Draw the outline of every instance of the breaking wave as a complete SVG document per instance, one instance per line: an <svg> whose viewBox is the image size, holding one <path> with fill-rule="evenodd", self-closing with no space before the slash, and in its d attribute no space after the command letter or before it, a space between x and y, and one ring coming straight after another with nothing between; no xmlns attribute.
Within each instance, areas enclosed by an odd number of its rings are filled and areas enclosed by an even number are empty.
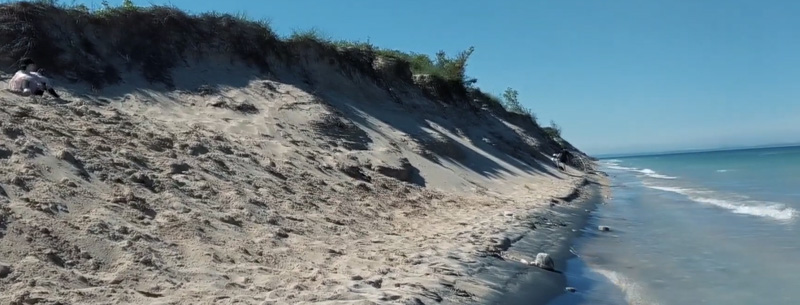
<svg viewBox="0 0 800 305"><path fill-rule="evenodd" d="M677 193L685 196L691 200L700 203L709 204L726 209L738 214L744 214L775 219L785 221L790 220L797 216L798 212L794 209L787 207L785 204L773 202L757 201L745 199L736 200L713 197L714 192L686 188L662 186L643 184L649 188L669 192Z"/></svg>
<svg viewBox="0 0 800 305"><path fill-rule="evenodd" d="M639 172L647 176L652 178L663 179L669 179L667 180L677 179L677 177L669 176L661 174L658 173L650 169L643 169L638 171Z"/></svg>
<svg viewBox="0 0 800 305"><path fill-rule="evenodd" d="M645 168L646 169L640 169L638 168L621 166L616 164L607 164L606 167L610 169L627 171L639 173L651 178L671 180L677 179L677 177L670 176L661 174L653 170Z"/></svg>

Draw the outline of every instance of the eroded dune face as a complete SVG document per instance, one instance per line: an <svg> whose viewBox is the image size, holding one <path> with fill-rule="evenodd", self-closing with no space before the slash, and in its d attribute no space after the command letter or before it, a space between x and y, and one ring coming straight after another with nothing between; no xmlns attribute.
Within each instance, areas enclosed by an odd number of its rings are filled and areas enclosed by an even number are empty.
<svg viewBox="0 0 800 305"><path fill-rule="evenodd" d="M489 293L478 282L467 278L463 264L492 244L493 237L509 226L503 211L524 211L546 205L548 198L569 193L578 181L538 161L555 149L542 142L537 130L512 124L493 112L447 105L433 100L401 74L351 72L313 48L300 52L304 60L287 62L279 56L270 57L269 73L216 56L169 69L169 87L135 71L117 74L119 82L89 89L86 81L56 77L63 100L21 97L7 92L0 93L0 289L0 304L108 303L129 304L296 304L343 300L369 302L469 302ZM451 288L454 278L472 284L458 289Z"/></svg>

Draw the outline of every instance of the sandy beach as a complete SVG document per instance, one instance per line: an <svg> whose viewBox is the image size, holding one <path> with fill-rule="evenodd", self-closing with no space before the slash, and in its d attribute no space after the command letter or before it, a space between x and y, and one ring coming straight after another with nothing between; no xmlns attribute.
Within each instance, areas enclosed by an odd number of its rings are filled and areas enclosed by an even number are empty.
<svg viewBox="0 0 800 305"><path fill-rule="evenodd" d="M3 228L0 249L2 264L12 271L0 279L1 303L46 302L136 304L255 304L448 303L481 302L505 288L479 280L469 269L488 249L504 243L504 233L512 233L535 212L566 204L556 198L568 196L585 181L576 170L566 174L537 161L519 162L493 146L471 140L502 132L521 138L527 136L500 121L468 130L471 135L459 135L459 126L474 118L429 121L418 130L427 136L402 131L425 120L426 115L395 114L403 105L352 103L312 96L291 85L268 81L255 81L242 88L228 88L209 96L182 92L161 93L137 89L115 98L67 95L65 104L43 99L37 101L5 93L0 100L1 147L6 154L1 163L2 175ZM543 248L567 246L566 235L542 234L536 238ZM236 112L234 104L248 103L259 110L258 115ZM326 93L357 92L340 84L332 84ZM533 259L512 247L502 255Z"/></svg>
<svg viewBox="0 0 800 305"><path fill-rule="evenodd" d="M54 75L56 87L62 98L24 97L5 91L0 93L0 304L542 304L565 290L562 270L571 242L597 200L604 177L570 168L560 172L549 157L561 148L537 125L513 115L471 103L456 104L435 98L419 84L387 71L386 63L379 59L362 74L313 47L295 50L302 60L288 62L280 56L268 57L269 72L228 58L208 57L178 65L159 77L169 85L154 83L151 71L121 73L117 82L100 87ZM550 254L555 270L548 271L530 264L540 252ZM92 52L117 53L99 47Z"/></svg>

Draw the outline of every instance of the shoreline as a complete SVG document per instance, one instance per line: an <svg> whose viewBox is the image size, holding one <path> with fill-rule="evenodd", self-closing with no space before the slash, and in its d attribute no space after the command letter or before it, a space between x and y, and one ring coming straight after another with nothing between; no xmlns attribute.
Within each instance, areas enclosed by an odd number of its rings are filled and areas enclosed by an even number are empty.
<svg viewBox="0 0 800 305"><path fill-rule="evenodd" d="M505 262L527 267L524 272L515 276L517 280L506 287L505 292L492 299L487 303L496 304L548 304L559 296L570 293L565 290L568 286L565 271L567 267L568 260L576 257L571 251L577 239L584 234L583 229L592 229L587 227L591 213L609 196L610 190L607 178L601 174L587 174L583 183L564 199L564 204L560 204L545 210L532 212L533 219L548 221L553 224L538 228L528 233L525 237L510 247L508 253L510 259ZM531 262L539 252L548 253L553 260L555 266L554 271L548 271L535 267L522 265L516 256Z"/></svg>
<svg viewBox="0 0 800 305"><path fill-rule="evenodd" d="M452 285L454 295L465 292L472 294L472 302L466 304L547 304L566 293L567 281L565 270L568 260L576 256L570 252L574 243L582 234L588 223L590 213L609 196L610 190L607 177L599 173L585 175L576 186L564 196L552 197L550 206L536 207L530 210L523 216L515 215L516 221L508 226L507 230L495 237L504 249L498 253L487 251L479 252L475 261L462 263L461 267L470 277L460 279ZM555 267L553 272L525 264L523 262L534 262L536 255L541 252L548 253L553 260ZM444 304L465 304L464 299L452 299L445 297L445 301L438 302Z"/></svg>

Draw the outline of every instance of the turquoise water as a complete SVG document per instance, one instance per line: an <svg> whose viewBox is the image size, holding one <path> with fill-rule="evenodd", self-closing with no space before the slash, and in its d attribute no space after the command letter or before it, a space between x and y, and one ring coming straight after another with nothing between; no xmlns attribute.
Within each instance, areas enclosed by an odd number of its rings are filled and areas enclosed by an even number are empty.
<svg viewBox="0 0 800 305"><path fill-rule="evenodd" d="M613 183L613 198L593 213L590 226L574 247L577 257L570 262L566 271L569 283L580 290L576 293L562 296L552 304L599 304L602 298L602 304L800 304L800 147L793 147L626 158L602 161ZM612 227L612 232L602 233L595 229L599 224Z"/></svg>

